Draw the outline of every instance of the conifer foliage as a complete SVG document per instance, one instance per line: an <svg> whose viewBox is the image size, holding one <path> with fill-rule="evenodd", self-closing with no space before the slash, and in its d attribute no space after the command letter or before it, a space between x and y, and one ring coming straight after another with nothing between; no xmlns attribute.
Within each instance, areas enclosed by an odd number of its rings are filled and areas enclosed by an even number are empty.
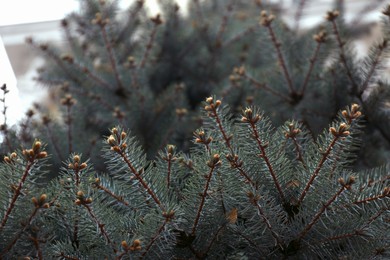
<svg viewBox="0 0 390 260"><path fill-rule="evenodd" d="M104 141L103 155L108 169L106 173L96 172L90 162L80 154L72 154L61 169L60 176L42 187L37 180L45 168L47 155L41 142L36 140L32 147L6 156L1 164L0 201L2 207L0 233L0 254L3 259L19 257L73 259L105 258L110 259L220 259L242 258L247 259L293 258L302 259L346 258L361 259L389 257L389 217L390 192L387 166L369 171L355 172L350 168L361 133L361 113L357 104L347 107L318 139L313 140L303 125L291 120L276 129L257 107L247 107L239 118L233 117L220 100L210 96L204 103L204 125L194 133L193 141L195 145L189 154L184 154L171 144L162 150L154 161L149 161L133 136L119 126L112 128Z"/></svg>

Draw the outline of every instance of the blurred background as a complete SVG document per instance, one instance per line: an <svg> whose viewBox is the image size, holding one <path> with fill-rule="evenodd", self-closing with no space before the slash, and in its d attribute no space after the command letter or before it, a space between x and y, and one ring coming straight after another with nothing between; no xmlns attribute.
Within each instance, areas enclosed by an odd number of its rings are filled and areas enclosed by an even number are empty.
<svg viewBox="0 0 390 260"><path fill-rule="evenodd" d="M61 45L64 41L60 28L60 21L68 14L78 10L80 1L74 0L55 1L51 0L13 0L7 2L0 10L0 84L6 83L11 91L7 98L8 114L8 124L14 124L30 108L33 103L45 99L46 91L33 80L37 70L43 63L42 57L38 56L30 47L25 44L25 38L31 36L38 41L46 41ZM366 46L378 37L378 25L381 10L388 1L380 0L338 0L345 3L346 22L354 25L360 31L358 46L363 56ZM315 25L322 21L326 12L332 8L333 0L262 0L262 2L271 2L280 4L283 11L283 17L288 25L303 30ZM145 0L151 15L159 12L157 0ZM186 6L190 0L178 0L182 14L186 15ZM121 9L125 10L133 0L119 0ZM300 17L300 24L294 24L295 17ZM261 1L259 0L247 0L251 1Z"/></svg>

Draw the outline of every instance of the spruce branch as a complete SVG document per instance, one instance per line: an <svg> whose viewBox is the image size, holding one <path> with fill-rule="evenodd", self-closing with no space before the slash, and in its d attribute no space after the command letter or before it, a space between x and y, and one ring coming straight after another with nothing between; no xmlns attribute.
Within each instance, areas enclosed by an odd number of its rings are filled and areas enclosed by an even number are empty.
<svg viewBox="0 0 390 260"><path fill-rule="evenodd" d="M310 65L305 77L303 84L299 93L300 96L303 96L306 92L306 88L308 84L310 78L315 65L317 61L320 50L321 45L326 42L326 37L327 35L325 31L320 31L319 33L313 36L313 39L317 42L315 50L310 59L309 58Z"/></svg>
<svg viewBox="0 0 390 260"><path fill-rule="evenodd" d="M115 193L106 187L103 186L99 183L101 183L100 178L96 178L92 184L92 188L93 187L100 190L104 191L105 193L111 197L112 197L118 202L126 206L128 206L130 205L129 202L124 199L123 196L116 195Z"/></svg>
<svg viewBox="0 0 390 260"><path fill-rule="evenodd" d="M202 213L206 198L207 195L208 197L208 192L212 176L213 173L215 169L221 165L220 157L219 154L214 154L211 159L207 162L208 167L210 168L209 173L205 176L206 178L206 182L204 187L203 192L201 195L201 201L197 210L196 216L193 224L191 234L194 236L196 232L196 229Z"/></svg>
<svg viewBox="0 0 390 260"><path fill-rule="evenodd" d="M113 48L111 44L111 40L109 38L107 34L106 27L109 22L110 22L108 18L103 18L101 13L96 13L95 17L92 21L92 24L96 24L99 26L104 43L109 59L116 80L117 86L117 92L120 93L124 93L125 89L121 80L121 79L117 66L117 64Z"/></svg>
<svg viewBox="0 0 390 260"><path fill-rule="evenodd" d="M299 240L303 239L306 235L320 219L322 215L328 208L345 190L349 190L350 189L352 184L355 182L355 178L352 176L348 179L347 183L343 178L339 178L338 182L339 182L342 187L325 203L323 205L313 218L298 235L297 238Z"/></svg>
<svg viewBox="0 0 390 260"><path fill-rule="evenodd" d="M339 15L339 13L336 9L335 11L328 11L328 12L325 18L332 24L333 34L335 35L338 46L340 53L340 58L341 62L345 69L349 80L352 85L353 94L354 93L356 93L357 88L357 84L354 79L350 68L347 62L347 60L344 47L346 43L342 41L341 36L339 32L336 20Z"/></svg>
<svg viewBox="0 0 390 260"><path fill-rule="evenodd" d="M11 215L14 208L18 199L22 192L22 189L26 181L29 174L30 174L33 167L39 160L47 157L47 153L41 149L42 145L41 141L35 141L31 149L23 149L23 156L25 157L26 161L25 169L19 182L17 186L13 191L13 195L7 208L4 215L0 225L0 232L2 231Z"/></svg>
<svg viewBox="0 0 390 260"><path fill-rule="evenodd" d="M360 88L360 93L363 93L367 88L369 83L374 75L375 72L378 66L382 60L382 56L388 44L387 40L383 40L381 44L380 43L376 49L375 57L374 58L370 68L367 74L365 79Z"/></svg>
<svg viewBox="0 0 390 260"><path fill-rule="evenodd" d="M22 235L27 229L29 227L30 227L34 219L38 213L41 209L46 209L50 207L49 203L46 202L46 198L47 198L46 194L42 194L39 199L39 200L34 197L33 196L32 201L34 205L34 209L30 214L26 222L23 222L23 228L18 232L17 233L14 238L0 253L0 257L1 257L8 253L15 245ZM38 259L42 259L41 257Z"/></svg>
<svg viewBox="0 0 390 260"><path fill-rule="evenodd" d="M276 36L272 27L272 22L275 18L275 16L271 14L269 16L266 11L262 11L261 13L260 24L267 28L273 44L276 50L278 58L278 61L282 69L282 71L286 79L290 94L290 96L296 96L296 92L294 88L293 83L288 70L286 64L285 60L282 54L281 48L281 43L277 40Z"/></svg>
<svg viewBox="0 0 390 260"><path fill-rule="evenodd" d="M208 112L208 116L216 121L219 130L222 135L223 140L227 148L228 148L230 152L231 153L226 155L226 157L230 163L232 167L238 170L239 172L246 180L249 183L254 187L255 187L255 183L242 167L243 163L236 154L231 144L231 139L232 141L233 136L228 134L225 130L223 126L222 121L219 115L218 110L218 109L222 103L220 100L213 101L215 100L211 97L209 97L205 100L208 105L206 105L204 109Z"/></svg>
<svg viewBox="0 0 390 260"><path fill-rule="evenodd" d="M270 87L265 83L263 83L259 82L246 72L245 68L244 67L234 68L234 74L235 74L246 79L258 89L263 89L268 92L280 98L289 103L292 103L293 101L290 96L287 96L277 91Z"/></svg>
<svg viewBox="0 0 390 260"><path fill-rule="evenodd" d="M263 159L273 180L275 186L279 194L280 198L284 203L285 201L285 196L281 186L278 180L274 169L268 156L266 150L266 146L267 148L268 144L263 144L263 142L260 137L257 127L256 123L260 120L261 120L261 116L258 114L254 115L252 109L248 108L243 112L243 115L241 121L248 124L251 130L251 133L257 144L257 148L258 148L260 152L258 156L259 156L259 158Z"/></svg>
<svg viewBox="0 0 390 260"><path fill-rule="evenodd" d="M7 121L7 111L8 107L6 105L6 94L10 92L9 91L7 88L6 84L3 84L0 88L2 90L3 94L3 98L1 99L0 100L3 104L3 108L2 112L4 119L3 123L0 127L1 132L3 132L4 138L9 151L11 151L13 150L11 142L10 143Z"/></svg>
<svg viewBox="0 0 390 260"><path fill-rule="evenodd" d="M72 128L72 124L73 120L71 112L72 107L76 104L77 101L69 94L68 94L62 99L61 100L61 104L65 106L66 108L66 118L65 122L68 128L67 127L68 146L68 152L70 155L73 151L73 141Z"/></svg>
<svg viewBox="0 0 390 260"><path fill-rule="evenodd" d="M149 37L149 40L146 46L145 45L145 50L141 61L138 68L143 69L146 63L153 46L154 42L155 42L155 38L157 31L158 28L163 22L159 13L158 15L157 13L156 17L154 17L150 19L153 23L153 28Z"/></svg>
<svg viewBox="0 0 390 260"><path fill-rule="evenodd" d="M127 136L128 135L124 132L119 133L118 129L117 128L113 128L112 130L111 128L111 134L107 139L107 143L111 146L111 150L116 153L119 154L130 170L131 172L134 176L140 183L145 190L152 198L156 204L160 209L164 211L164 207L153 190L147 183L142 176L142 170L138 171L133 165L127 155L125 151L127 147L127 145L125 141Z"/></svg>

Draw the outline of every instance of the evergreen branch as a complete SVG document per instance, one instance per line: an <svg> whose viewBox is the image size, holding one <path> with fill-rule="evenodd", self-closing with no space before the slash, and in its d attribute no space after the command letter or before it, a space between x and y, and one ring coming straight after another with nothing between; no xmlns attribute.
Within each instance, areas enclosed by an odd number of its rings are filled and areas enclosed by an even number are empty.
<svg viewBox="0 0 390 260"><path fill-rule="evenodd" d="M328 159L331 152L333 148L336 144L339 138L339 136L334 136L331 142L328 146L326 150L322 155L322 157L316 168L311 176L311 177L307 183L298 200L298 204L301 204L310 188L315 179L318 175L323 165Z"/></svg>
<svg viewBox="0 0 390 260"><path fill-rule="evenodd" d="M244 113L246 117L243 117L242 121L247 122L248 122L251 128L253 137L256 140L258 149L260 150L259 158L262 158L266 164L266 165L280 196L281 200L285 202L285 197L281 186L277 178L276 174L266 153L266 145L263 144L257 129L256 122L261 119L260 118L257 114L255 118L252 118L252 110L250 109L246 109Z"/></svg>
<svg viewBox="0 0 390 260"><path fill-rule="evenodd" d="M213 98L210 97L206 99L206 101L209 105L205 107L205 110L211 112L210 116L215 119L216 122L219 130L221 133L226 146L229 150L230 154L226 156L233 168L234 168L238 169L240 173L247 181L249 183L254 187L255 187L255 183L245 171L242 167L242 161L240 161L238 157L235 153L233 148L230 142L232 138L232 136L228 136L222 124L221 118L219 116L217 109L220 106L221 102L220 100L216 100L214 104Z"/></svg>
<svg viewBox="0 0 390 260"><path fill-rule="evenodd" d="M298 160L301 162L305 169L307 169L307 166L305 162L303 157L302 152L298 143L296 137L292 137L291 139L292 139L297 153L298 155Z"/></svg>
<svg viewBox="0 0 390 260"><path fill-rule="evenodd" d="M116 81L117 82L118 92L122 92L124 91L124 87L119 74L116 62L114 55L114 51L113 50L105 28L106 24L106 23L102 21L99 25L104 43L106 49L109 56L110 63L113 70Z"/></svg>
<svg viewBox="0 0 390 260"><path fill-rule="evenodd" d="M120 150L116 152L120 153L119 154L123 159L129 168L136 178L147 192L152 197L155 202L160 208L160 209L164 210L164 208L162 204L155 193L153 191L148 185L142 177L140 172L137 171L134 167L131 162L127 157L125 153L121 150Z"/></svg>
<svg viewBox="0 0 390 260"><path fill-rule="evenodd" d="M21 193L21 191L28 175L29 174L31 169L36 162L34 161L28 160L25 170L19 183L17 187L14 191L14 193L9 205L3 218L1 222L0 228L0 232L3 229L7 222L13 209L15 206L17 200Z"/></svg>
<svg viewBox="0 0 390 260"><path fill-rule="evenodd" d="M368 73L366 76L364 83L362 84L360 92L362 93L367 89L369 82L373 76L375 71L377 67L380 63L381 61L381 57L384 51L387 46L387 42L385 39L378 47L375 57Z"/></svg>
<svg viewBox="0 0 390 260"><path fill-rule="evenodd" d="M321 45L325 40L325 33L323 32L321 34L321 32L313 37L319 37L315 39L317 43L315 50L309 61L310 61L310 65L305 77L304 82L301 88L301 90L299 94L301 96L303 96L305 92L310 78L316 62L317 60ZM322 34L323 38L320 38Z"/></svg>
<svg viewBox="0 0 390 260"><path fill-rule="evenodd" d="M44 259L43 257L43 253L39 243L41 242L38 238L30 237L31 240L32 238L34 246L37 253L38 257L39 260L43 260Z"/></svg>
<svg viewBox="0 0 390 260"><path fill-rule="evenodd" d="M222 21L218 30L216 37L216 46L222 46L222 36L226 29L229 17L233 9L232 4L233 3L231 3L227 5L227 13L224 14L222 18Z"/></svg>
<svg viewBox="0 0 390 260"><path fill-rule="evenodd" d="M5 142L10 152L13 150L11 143L9 139L8 132L7 118L7 114L6 112L8 108L6 105L6 94L10 92L9 91L7 88L6 84L4 84L1 87L2 92L3 90L3 98L0 100L3 104L3 108L2 113L4 117L4 121L2 125L1 124L0 129L4 134L4 136Z"/></svg>
<svg viewBox="0 0 390 260"><path fill-rule="evenodd" d="M357 201L353 202L353 204L357 205L361 204L365 204L370 202L382 199L388 197L390 197L390 188L388 187L386 187L383 191L381 195L379 195L367 198Z"/></svg>
<svg viewBox="0 0 390 260"><path fill-rule="evenodd" d="M203 255L202 259L206 258L206 257L212 246L216 240L219 234L222 230L225 226L226 228L226 224L222 224L224 225L221 225L215 233L210 242L203 253L201 254Z"/></svg>
<svg viewBox="0 0 390 260"><path fill-rule="evenodd" d="M254 32L254 31L258 25L256 24L254 25L248 27L248 28L237 34L232 37L224 42L223 42L221 47L224 48L225 48L236 42L240 39L249 34Z"/></svg>
<svg viewBox="0 0 390 260"><path fill-rule="evenodd" d="M327 209L341 194L347 187L346 185L342 185L342 187L326 202L316 214L310 222L301 232L298 236L298 240L301 240L312 228L318 221L322 215Z"/></svg>
<svg viewBox="0 0 390 260"><path fill-rule="evenodd" d="M238 235L245 239L248 243L252 245L253 248L257 251L259 255L263 255L265 253L263 252L262 251L258 249L258 243L257 243L254 241L249 237L240 231L236 228L231 228L235 231L234 232L238 233Z"/></svg>
<svg viewBox="0 0 390 260"><path fill-rule="evenodd" d="M286 96L270 87L265 83L261 83L246 73L245 69L241 75L248 80L255 86L259 89L263 89L276 96L281 98L286 101L290 103L292 102L291 98L288 96Z"/></svg>
<svg viewBox="0 0 390 260"><path fill-rule="evenodd" d="M298 32L300 23L299 23L302 16L303 11L306 4L307 3L306 0L300 0L299 5L298 3L297 11L296 11L294 16L295 26L295 31Z"/></svg>
<svg viewBox="0 0 390 260"><path fill-rule="evenodd" d="M38 212L40 208L41 207L35 207L33 211L30 215L27 221L28 222L24 224L22 229L16 234L14 238L0 253L0 258L10 251L20 238L27 228L28 227L32 224L31 223Z"/></svg>
<svg viewBox="0 0 390 260"><path fill-rule="evenodd" d="M258 201L253 201L253 202L257 209L261 217L262 221L270 232L272 236L275 240L280 249L283 249L283 242L277 233L274 231L272 226L262 208L258 203Z"/></svg>
<svg viewBox="0 0 390 260"><path fill-rule="evenodd" d="M209 187L214 169L221 164L221 162L218 154L214 154L213 158L208 162L208 166L210 167L210 171L209 172L206 176L206 181L203 192L201 195L201 201L198 208L192 229L192 235L195 235L196 229L200 218L202 213L206 198Z"/></svg>
<svg viewBox="0 0 390 260"><path fill-rule="evenodd" d="M98 84L94 85L97 86L104 86L108 89L113 89L113 86L111 85L106 81L97 75L96 75L89 69L85 66L80 66L80 65L76 63L71 63L77 66L78 68L79 69L84 73L91 79Z"/></svg>
<svg viewBox="0 0 390 260"><path fill-rule="evenodd" d="M351 84L352 84L352 89L355 90L356 93L357 85L354 79L350 68L349 67L347 62L345 53L344 48L345 43L342 42L340 34L338 30L337 24L336 24L335 20L338 15L338 12L336 11L335 10L334 14L337 14L337 16L333 18L333 19L329 17L329 12L328 14L328 18L327 18L332 24L333 32L336 37L337 42L339 50L340 50L340 56L341 62L343 65L346 71L348 79L349 79Z"/></svg>
<svg viewBox="0 0 390 260"><path fill-rule="evenodd" d="M169 220L170 219L166 218L165 219L163 223L158 230L154 235L147 246L146 247L145 251L142 254L140 258L140 259L144 258L149 251L150 249L163 231L164 231L165 227Z"/></svg>
<svg viewBox="0 0 390 260"><path fill-rule="evenodd" d="M66 117L67 115L66 123L68 127L67 131L68 143L68 153L71 154L73 150L73 145L72 128L72 124L71 107L69 106L67 106Z"/></svg>
<svg viewBox="0 0 390 260"><path fill-rule="evenodd" d="M32 38L27 38L26 42L35 48L40 50L46 54L56 63L61 70L66 76L66 77L78 85L82 85L81 84L80 80L76 77L74 75L67 67L62 59L52 51L50 50L48 45L46 44L40 44L39 46L34 42Z"/></svg>
<svg viewBox="0 0 390 260"><path fill-rule="evenodd" d="M117 195L112 191L105 187L101 185L100 184L100 180L98 177L93 184L92 184L94 188L96 188L103 191L107 194L112 197L118 202L126 206L129 206L129 202L128 202L121 196Z"/></svg>
<svg viewBox="0 0 390 260"><path fill-rule="evenodd" d="M155 42L155 37L157 32L157 28L161 25L162 21L159 14L156 14L158 15L154 18L150 18L153 23L153 28L149 37L149 40L147 44L146 43L146 48L144 52L143 57L140 63L139 68L143 69L145 65L149 56L151 50L153 46L154 40Z"/></svg>
<svg viewBox="0 0 390 260"><path fill-rule="evenodd" d="M82 203L82 204L87 210L89 214L93 220L99 228L101 234L105 239L107 243L111 246L114 253L116 254L118 250L116 249L107 232L104 227L105 227L105 224L101 223L97 217L94 213L91 207L86 203Z"/></svg>
<svg viewBox="0 0 390 260"><path fill-rule="evenodd" d="M56 155L60 160L61 161L63 161L63 158L61 153L60 152L60 148L59 150L58 144L55 140L53 134L49 125L49 123L50 119L48 117L44 116L42 122L43 120L43 125L45 126L47 133L48 136L54 148Z"/></svg>
<svg viewBox="0 0 390 260"><path fill-rule="evenodd" d="M275 17L272 15L268 15L266 11L261 12L261 18L260 23L267 28L273 44L277 53L279 65L280 65L288 86L290 93L291 96L295 96L296 94L291 77L287 68L286 63L281 50L281 44L277 39L272 27L272 22Z"/></svg>

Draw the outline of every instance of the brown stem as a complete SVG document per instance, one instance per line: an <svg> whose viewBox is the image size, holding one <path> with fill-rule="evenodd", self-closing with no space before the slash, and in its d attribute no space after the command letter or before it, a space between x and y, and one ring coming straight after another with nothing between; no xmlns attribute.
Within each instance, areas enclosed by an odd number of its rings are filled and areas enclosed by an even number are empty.
<svg viewBox="0 0 390 260"><path fill-rule="evenodd" d="M118 202L124 204L125 206L129 206L129 203L128 202L124 200L122 196L119 196L114 193L110 190L103 186L99 184L95 184L95 187L98 189L102 190L110 196L116 199L117 201Z"/></svg>
<svg viewBox="0 0 390 260"><path fill-rule="evenodd" d="M91 79L102 86L104 86L108 89L113 89L113 86L111 85L106 81L98 76L94 74L86 67L82 67L76 63L72 63L75 65ZM97 86L99 86L98 84Z"/></svg>
<svg viewBox="0 0 390 260"><path fill-rule="evenodd" d="M352 203L356 205L360 204L364 204L374 201L388 197L390 197L390 195L388 194L382 194L380 195L367 198L357 201L356 201Z"/></svg>
<svg viewBox="0 0 390 260"><path fill-rule="evenodd" d="M325 211L340 195L346 188L347 187L343 186L325 203L317 213L312 220L302 231L298 236L298 240L301 240L311 229L317 222Z"/></svg>
<svg viewBox="0 0 390 260"><path fill-rule="evenodd" d="M130 161L125 154L121 151L119 151L120 156L121 156L128 166L131 171L143 187L149 194L155 202L160 208L160 209L164 211L164 208L162 204L155 193L153 191L148 185L142 177L140 173L136 170Z"/></svg>
<svg viewBox="0 0 390 260"><path fill-rule="evenodd" d="M291 103L292 101L290 97L286 96L270 87L266 84L265 83L261 83L256 80L252 77L246 73L245 72L243 76L259 89L263 89L276 96L279 97L288 102Z"/></svg>
<svg viewBox="0 0 390 260"><path fill-rule="evenodd" d="M370 69L362 86L360 91L363 92L365 91L368 86L369 82L374 74L376 68L380 62L380 59L382 55L384 49L383 47L379 47L377 52L376 55L375 59Z"/></svg>
<svg viewBox="0 0 390 260"><path fill-rule="evenodd" d="M331 21L332 25L334 34L336 37L337 43L340 50L340 58L343 65L346 70L347 74L348 77L352 85L352 87L354 91L357 89L357 85L354 79L353 78L352 73L347 63L347 62L344 50L344 44L341 39L335 20L333 20Z"/></svg>
<svg viewBox="0 0 390 260"><path fill-rule="evenodd" d="M265 162L269 172L279 193L280 197L282 201L285 201L285 197L281 186L278 180L274 170L268 157L265 150L266 146L263 145L255 124L253 121L249 121L250 125L252 129L253 135L257 143L257 145L261 153L260 153L259 157L263 159Z"/></svg>
<svg viewBox="0 0 390 260"><path fill-rule="evenodd" d="M157 32L157 29L159 24L155 23L154 24L153 29L150 35L149 42L147 43L145 51L142 59L140 63L139 68L143 68L145 65L151 50L153 46L155 36Z"/></svg>
<svg viewBox="0 0 390 260"><path fill-rule="evenodd" d="M114 253L117 253L117 249L116 248L113 244L109 236L104 227L106 225L102 223L101 223L96 216L89 205L85 204L82 204L87 210L91 217L99 228L100 232L105 239L108 244L112 247Z"/></svg>
<svg viewBox="0 0 390 260"><path fill-rule="evenodd" d="M29 226L30 226L33 219L39 210L40 209L39 207L35 207L34 210L29 217L27 222L23 227L17 234L13 240L1 251L0 256L0 260L1 258L1 256L3 256L13 248L13 247L20 238L27 228Z"/></svg>
<svg viewBox="0 0 390 260"><path fill-rule="evenodd" d="M303 157L302 152L298 143L296 139L296 137L292 137L294 138L290 138L292 139L296 149L296 151L298 155L298 160L301 161L301 162L305 169L308 169L306 163L304 161Z"/></svg>
<svg viewBox="0 0 390 260"><path fill-rule="evenodd" d="M141 259L145 257L145 256L148 252L154 243L158 238L161 233L164 229L166 225L168 222L168 221L166 218L163 223L158 230L149 243L146 247L144 252L142 254L140 258Z"/></svg>
<svg viewBox="0 0 390 260"><path fill-rule="evenodd" d="M314 68L314 66L317 60L319 52L321 45L322 42L317 42L316 48L314 52L314 53L310 59L310 65L307 73L305 77L304 82L301 89L300 94L300 95L304 95L305 91L307 86L312 72Z"/></svg>
<svg viewBox="0 0 390 260"><path fill-rule="evenodd" d="M36 162L33 162L29 161L24 172L20 181L19 182L18 186L14 192L14 194L3 218L0 227L0 231L3 229L8 220L18 198L21 193L21 191L28 175L32 167L35 163Z"/></svg>
<svg viewBox="0 0 390 260"><path fill-rule="evenodd" d="M300 23L299 24L306 2L306 0L300 0L299 4L298 5L297 10L294 17L295 27L295 28L296 33L299 29Z"/></svg>
<svg viewBox="0 0 390 260"><path fill-rule="evenodd" d="M329 155L336 143L339 138L338 136L335 136L332 141L329 145L326 151L324 152L322 157L320 161L312 175L310 179L306 185L300 196L298 200L298 204L302 203L307 193L315 179L318 175L323 165L326 161L327 160Z"/></svg>
<svg viewBox="0 0 390 260"><path fill-rule="evenodd" d="M213 108L212 112L213 114L213 118L215 118L217 124L220 131L222 135L226 145L229 150L232 157L233 158L235 157L235 153L232 146L231 145L230 141L231 139L225 131L224 129L220 118L215 107L213 105L212 109ZM255 187L255 183L253 181L247 174L241 166L238 161L238 157L237 159L233 159L232 163L231 161L233 167L239 170L240 174L254 187Z"/></svg>
<svg viewBox="0 0 390 260"><path fill-rule="evenodd" d="M271 224L268 219L263 210L257 202L255 204L258 211L262 219L263 223L265 223L267 228L271 233L272 237L273 237L280 248L282 248L283 242L279 236L273 229Z"/></svg>
<svg viewBox="0 0 390 260"><path fill-rule="evenodd" d="M211 180L212 174L214 170L215 166L213 165L210 169L209 173L208 173L205 185L203 192L201 196L201 201L198 208L197 212L192 229L192 235L195 235L196 229L204 206L207 194Z"/></svg>
<svg viewBox="0 0 390 260"><path fill-rule="evenodd" d="M105 26L100 26L102 35L105 45L106 49L108 53L110 62L111 64L117 84L119 90L124 90L124 88L120 78L116 63L114 56L113 50L107 35L106 31Z"/></svg>
<svg viewBox="0 0 390 260"><path fill-rule="evenodd" d="M224 14L222 18L222 21L216 36L216 42L217 46L221 46L222 40L222 36L226 29L229 17L232 11L232 5L230 2L227 7L227 13Z"/></svg>
<svg viewBox="0 0 390 260"><path fill-rule="evenodd" d="M280 48L281 44L278 41L274 32L271 24L268 26L267 26L271 39L275 48L277 52L278 58L279 63L282 68L282 71L284 75L288 85L289 91L290 89L290 94L295 94L295 92L291 78L288 70L283 56Z"/></svg>

